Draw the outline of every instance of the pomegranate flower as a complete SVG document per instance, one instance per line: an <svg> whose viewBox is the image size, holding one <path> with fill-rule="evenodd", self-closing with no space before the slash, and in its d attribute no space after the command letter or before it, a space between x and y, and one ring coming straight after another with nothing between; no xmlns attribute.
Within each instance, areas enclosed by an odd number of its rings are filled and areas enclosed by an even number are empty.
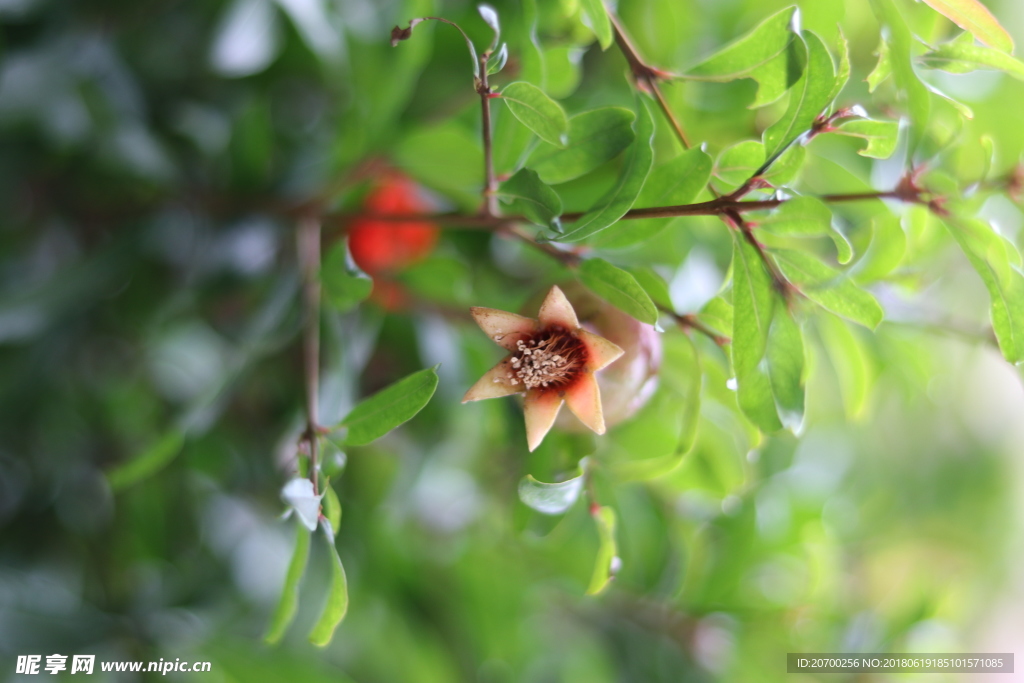
<svg viewBox="0 0 1024 683"><path fill-rule="evenodd" d="M476 322L491 339L511 353L481 377L465 394L463 403L525 392L524 409L529 451L536 449L553 425L564 401L579 420L598 435L606 432L599 389L594 374L620 357L624 352L619 346L580 327L575 311L561 289L554 285L543 302L536 319L490 308L472 307L471 312Z"/></svg>

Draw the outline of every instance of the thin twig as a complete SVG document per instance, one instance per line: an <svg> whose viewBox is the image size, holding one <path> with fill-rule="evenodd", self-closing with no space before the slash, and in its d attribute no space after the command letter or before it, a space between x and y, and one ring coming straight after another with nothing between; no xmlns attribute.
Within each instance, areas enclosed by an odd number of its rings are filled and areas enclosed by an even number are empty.
<svg viewBox="0 0 1024 683"><path fill-rule="evenodd" d="M730 338L719 334L704 324L693 314L679 314L672 310L664 307L659 307L660 310L670 315L681 327L698 332L706 336L719 346L722 347L732 342Z"/></svg>
<svg viewBox="0 0 1024 683"><path fill-rule="evenodd" d="M315 218L308 216L301 220L297 236L297 252L303 280L303 293L305 321L303 333L303 342L306 402L306 427L304 437L309 449L310 462L309 475L313 485L314 495L318 495L318 415L320 316L321 286L319 281L321 233L321 223Z"/></svg>
<svg viewBox="0 0 1024 683"><path fill-rule="evenodd" d="M493 161L492 128L492 121L490 107L490 102L492 95L488 81L487 64L491 51L485 51L479 59L481 73L477 90L481 100L482 116L482 138L484 155L485 177L484 200L483 209L485 216L496 217L499 211L497 195L497 184Z"/></svg>

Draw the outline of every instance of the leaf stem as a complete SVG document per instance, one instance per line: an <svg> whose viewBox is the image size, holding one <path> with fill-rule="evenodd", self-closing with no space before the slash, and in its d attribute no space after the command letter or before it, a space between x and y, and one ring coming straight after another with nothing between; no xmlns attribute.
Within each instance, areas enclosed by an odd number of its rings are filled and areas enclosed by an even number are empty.
<svg viewBox="0 0 1024 683"><path fill-rule="evenodd" d="M297 254L303 282L303 296L305 321L303 331L303 349L306 414L306 428L302 438L308 445L310 461L309 475L313 486L314 495L319 495L318 476L318 404L319 380L320 312L321 290L319 275L321 260L321 222L312 216L305 216L300 222L297 234Z"/></svg>
<svg viewBox="0 0 1024 683"><path fill-rule="evenodd" d="M484 197L483 210L484 215L495 218L498 214L497 185L493 161L492 126L490 103L492 95L488 80L487 63L491 53L489 49L479 57L480 75L478 80L477 91L480 96L482 112L482 137L484 156L485 185L483 193Z"/></svg>

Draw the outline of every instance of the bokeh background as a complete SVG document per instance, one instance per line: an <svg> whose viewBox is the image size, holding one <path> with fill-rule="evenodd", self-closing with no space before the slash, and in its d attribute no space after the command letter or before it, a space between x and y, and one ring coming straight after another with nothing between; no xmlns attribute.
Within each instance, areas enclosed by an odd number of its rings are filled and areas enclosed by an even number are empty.
<svg viewBox="0 0 1024 683"><path fill-rule="evenodd" d="M331 454L327 464L345 511L337 544L348 573L352 607L328 649L315 649L304 639L327 590L328 556L315 546L294 629L273 649L261 641L290 556L294 532L277 494L293 470L303 397L294 223L280 208L325 192L343 210L359 206L366 183L329 191L351 169L371 157L417 178L437 208L474 209L480 181L477 110L464 45L454 30L426 24L396 50L387 43L392 25L433 13L457 20L481 46L490 39L471 2L351 0L1 0L0 22L0 679L13 680L17 654L95 654L99 660L210 659L212 673L169 675L167 680L423 682L775 681L784 679L786 651L1024 652L1024 397L1020 375L985 337L987 294L961 253L924 235L904 281L875 290L888 315L877 333L855 336L869 387L865 400L852 407L826 343L808 345L812 370L804 431L760 440L734 414L723 353L702 339L706 392L697 447L678 470L653 482L602 486L619 515L620 575L605 596L584 597L598 538L583 503L556 519L532 514L515 496L520 477L567 468L548 449L527 459L519 409L508 401L461 407L461 394L498 355L464 314L472 303L514 310L565 274L541 255L479 231L446 231L435 254L405 280L429 305L388 312L370 303L350 313L325 312L321 423L333 424L362 396L420 368L441 362L439 393L419 417L371 446ZM787 4L779 0L621 0L619 12L644 55L663 68L683 69ZM571 111L632 101L620 54L598 50L570 0L539 2L538 38L547 55L547 89ZM678 309L695 311L716 293L729 266L729 237L714 219L689 218L617 258L666 273ZM1024 151L1024 84L996 72L928 77L975 109L962 140L990 135L1004 169ZM666 86L690 133L715 151L758 133L779 110L748 111L753 82ZM892 91L869 94L863 80L874 65L879 29L867 0L801 0L803 23L835 45L839 25L850 42L854 76L839 102L897 117ZM822 139L813 143L803 186L825 192L854 174L886 186L901 164L857 158L848 142ZM178 457L147 479L115 493L104 475L181 428L188 436ZM918 34L938 42L955 29L923 4L899 5ZM1024 216L1013 201L995 198L982 211L1018 245ZM1014 0L987 3L1019 43L1024 43L1024 6ZM615 180L615 163L565 194L569 210ZM494 2L510 35L523 30L520 2ZM512 133L498 137L499 166L521 155ZM897 680L984 680L931 674ZM500 83L515 77L515 50ZM965 141L964 165L978 146Z"/></svg>

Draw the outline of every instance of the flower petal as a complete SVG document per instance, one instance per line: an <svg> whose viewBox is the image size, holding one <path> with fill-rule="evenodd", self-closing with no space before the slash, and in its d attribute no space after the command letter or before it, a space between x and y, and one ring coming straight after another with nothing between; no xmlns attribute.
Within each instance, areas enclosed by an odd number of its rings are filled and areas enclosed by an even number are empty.
<svg viewBox="0 0 1024 683"><path fill-rule="evenodd" d="M523 338L532 334L537 330L537 320L497 309L481 307L471 307L471 314L481 329L494 341L508 350L515 351L517 342Z"/></svg>
<svg viewBox="0 0 1024 683"><path fill-rule="evenodd" d="M534 451L540 444L553 425L564 399L555 391L530 390L526 395L524 406L526 427L529 450Z"/></svg>
<svg viewBox="0 0 1024 683"><path fill-rule="evenodd" d="M559 287L553 286L542 304L538 316L541 326L557 325L572 330L579 329L579 323L573 307Z"/></svg>
<svg viewBox="0 0 1024 683"><path fill-rule="evenodd" d="M591 430L600 435L605 433L605 425L601 403L600 392L595 378L592 373L583 373L573 385L565 391L565 400L572 413Z"/></svg>
<svg viewBox="0 0 1024 683"><path fill-rule="evenodd" d="M582 329L577 334L578 338L582 341L588 352L588 358L587 367L592 371L599 371L616 360L625 353L621 347L606 339Z"/></svg>
<svg viewBox="0 0 1024 683"><path fill-rule="evenodd" d="M511 364L512 356L508 356L484 374L466 393L462 401L463 403L505 396L526 391L526 386L521 383L513 385L507 375L513 371Z"/></svg>

